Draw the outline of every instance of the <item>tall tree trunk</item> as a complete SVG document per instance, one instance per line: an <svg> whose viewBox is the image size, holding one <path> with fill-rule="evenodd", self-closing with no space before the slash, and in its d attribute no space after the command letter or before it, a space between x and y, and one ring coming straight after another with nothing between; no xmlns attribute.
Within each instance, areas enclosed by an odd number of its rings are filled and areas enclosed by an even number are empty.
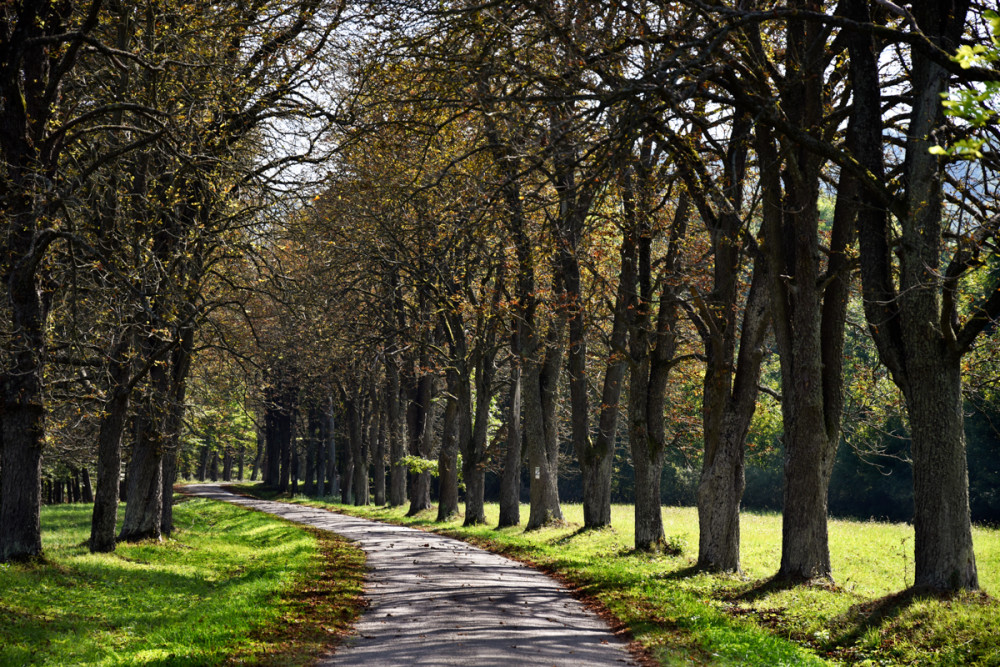
<svg viewBox="0 0 1000 667"><path fill-rule="evenodd" d="M163 365L155 364L149 370L149 384L139 405L135 422L136 431L126 478L128 483L126 511L118 540L131 542L147 539L160 539L163 502L163 463L169 378ZM146 358L151 358L158 342L150 336L143 345Z"/></svg>
<svg viewBox="0 0 1000 667"><path fill-rule="evenodd" d="M342 467L340 471L341 486L340 491L342 504L353 503L355 495L354 486L355 477L354 474L354 455L355 447L352 442L354 438L352 420L349 413L346 413L347 441L347 446L342 448Z"/></svg>
<svg viewBox="0 0 1000 667"><path fill-rule="evenodd" d="M517 351L512 351L510 362L510 379L506 420L507 427L505 456L500 489L498 528L518 525L520 521L520 497L522 446L521 417L522 407L521 402L521 363Z"/></svg>
<svg viewBox="0 0 1000 667"><path fill-rule="evenodd" d="M86 466L81 469L82 493L82 501L85 503L94 503L94 494L89 471Z"/></svg>
<svg viewBox="0 0 1000 667"><path fill-rule="evenodd" d="M660 277L654 280L652 258L653 235L650 218L652 208L649 183L650 148L648 142L643 145L640 160L635 163L634 170L640 177L636 186L633 173L627 173L624 204L626 223L637 238L636 302L629 338L629 353L631 364L629 407L629 442L636 476L635 549L659 552L665 545L662 517L660 485L662 469L667 443L664 420L665 396L670 373L675 363L679 301L673 278L680 270L680 244L686 233L690 204L687 195L681 195L670 227ZM654 295L658 296L659 306L654 315Z"/></svg>
<svg viewBox="0 0 1000 667"><path fill-rule="evenodd" d="M381 396L377 396L375 404L378 408L372 427L374 432L372 437L374 441L373 463L375 467L373 472L374 504L381 507L386 505L386 447L388 419Z"/></svg>
<svg viewBox="0 0 1000 667"><path fill-rule="evenodd" d="M326 448L326 453L325 457L326 465L327 489L324 495L329 496L333 496L337 494L338 490L338 483L336 461L336 439L335 418L333 406L333 399L331 395L326 422L326 436L325 440Z"/></svg>
<svg viewBox="0 0 1000 667"><path fill-rule="evenodd" d="M431 374L422 374L416 382L408 410L408 422L410 437L410 455L429 459L433 451L433 430L435 418L434 389L435 380ZM431 488L431 475L428 471L413 474L410 485L410 506L406 515L411 516L432 507L430 494ZM429 358L422 352L421 368L428 368Z"/></svg>
<svg viewBox="0 0 1000 667"><path fill-rule="evenodd" d="M327 454L327 433L329 421L324 411L317 408L317 415L316 452L315 456L316 464L316 494L321 497L325 497L327 495L327 485L326 474L328 469Z"/></svg>
<svg viewBox="0 0 1000 667"><path fill-rule="evenodd" d="M181 332L179 343L171 353L169 395L164 427L165 448L163 467L163 503L161 513L161 533L169 536L173 529L173 487L177 479L177 459L180 448L180 437L185 409L187 379L191 364L194 344L194 329L186 326Z"/></svg>
<svg viewBox="0 0 1000 667"><path fill-rule="evenodd" d="M726 322L723 329L716 322L715 330L723 335L706 337L707 359L703 395L703 427L705 450L698 490L699 540L698 564L700 568L720 572L740 572L740 504L745 485L745 443L756 405L757 387L763 355L763 344L770 317L769 282L763 259L757 258L749 294L745 307L736 366L732 365L732 346L736 334L735 321Z"/></svg>
<svg viewBox="0 0 1000 667"><path fill-rule="evenodd" d="M938 590L978 589L978 574L972 539L970 517L960 357L938 354L915 355L908 360L908 371L920 378L934 378L934 382L917 381L910 384L905 396L911 431L914 483L915 587Z"/></svg>
<svg viewBox="0 0 1000 667"><path fill-rule="evenodd" d="M439 450L438 467L439 494L437 522L447 521L459 512L458 484L458 433L459 407L458 398L460 379L455 369L449 369L447 379L448 396L444 413L441 443Z"/></svg>
<svg viewBox="0 0 1000 667"><path fill-rule="evenodd" d="M45 352L44 331L46 317L40 291L35 283L34 266L30 268L11 269L7 283L11 323L17 342L15 349L6 353L8 366L0 377L3 404L0 419L0 444L3 448L3 461L0 506L0 562L31 558L42 555L40 519L41 493L41 465L45 428L45 414L42 379Z"/></svg>
<svg viewBox="0 0 1000 667"><path fill-rule="evenodd" d="M563 358L563 337L565 326L565 315L556 312L541 351L524 361L523 390L524 396L522 409L529 464L529 517L525 530L532 530L563 519L558 492L559 453L558 440L557 401L558 384Z"/></svg>
<svg viewBox="0 0 1000 667"><path fill-rule="evenodd" d="M390 471L389 494L388 502L390 506L400 506L406 502L407 494L407 470L405 465L401 462L405 455L405 440L403 430L403 422L400 407L400 379L398 361L393 357L386 360L386 394L385 399L388 422L388 442Z"/></svg>
<svg viewBox="0 0 1000 667"><path fill-rule="evenodd" d="M199 462L197 476L199 481L204 482L208 477L208 468L210 460L210 447L207 445L201 445L199 452Z"/></svg>
<svg viewBox="0 0 1000 667"><path fill-rule="evenodd" d="M319 417L315 408L311 407L308 411L306 430L307 435L306 440L306 452L305 473L303 489L303 493L308 496L315 495L316 489L316 460L319 429Z"/></svg>
<svg viewBox="0 0 1000 667"><path fill-rule="evenodd" d="M112 552L115 547L115 532L117 525L122 456L121 445L131 392L128 382L131 364L128 360L132 333L126 330L112 350L109 373L110 378L109 397L102 412L98 435L97 491L93 507L89 547L92 552Z"/></svg>
<svg viewBox="0 0 1000 667"><path fill-rule="evenodd" d="M378 383L376 379L372 378L369 390L368 405L368 417L366 427L367 449L369 453L369 459L374 468L371 472L374 501L374 505L381 506L385 504L385 468L384 441L382 437L384 433L384 428L381 424L384 416L383 403L378 391Z"/></svg>
<svg viewBox="0 0 1000 667"><path fill-rule="evenodd" d="M258 475L261 469L263 462L265 448L264 433L263 429L259 425L256 431L256 451L253 463L250 480L254 482L257 481Z"/></svg>
<svg viewBox="0 0 1000 667"><path fill-rule="evenodd" d="M369 488L369 447L361 404L363 400L360 395L345 400L350 442L353 477L352 486L354 498L353 503L358 506L365 505L370 503Z"/></svg>
<svg viewBox="0 0 1000 667"><path fill-rule="evenodd" d="M292 455L292 417L286 404L283 411L278 415L278 455L280 464L278 490L283 493L290 490Z"/></svg>
<svg viewBox="0 0 1000 667"><path fill-rule="evenodd" d="M818 196L822 159L804 150L785 145L785 153L794 156L794 176L785 180L783 192L777 176L778 155L768 129L757 127L758 156L766 167L761 170L764 195L764 233L767 238L782 240L768 245L771 270L773 324L781 363L785 460L781 567L777 576L792 580L831 579L827 524L828 487L840 436L843 331L845 326L848 277L844 269L853 226L848 191L839 192L833 227L830 257L826 275L829 283L824 291L820 264ZM789 55L798 75L790 78L783 96L797 101L792 116L796 127L807 127L822 117L820 84L815 72L814 29L793 21L789 25Z"/></svg>
<svg viewBox="0 0 1000 667"><path fill-rule="evenodd" d="M574 445L582 474L584 527L597 528L610 525L610 515L612 470L620 404L628 362L628 337L634 311L635 299L637 237L634 229L627 229L623 235L620 250L621 267L613 314L612 328L602 390L597 432L592 443L584 439L581 432L574 437Z"/></svg>
<svg viewBox="0 0 1000 667"><path fill-rule="evenodd" d="M490 408L494 395L493 384L495 353L493 349L494 335L488 334L485 344L487 348L480 354L475 378L476 386L475 416L472 416L472 402L470 378L466 377L458 384L459 434L460 441L468 442L463 453L463 475L466 487L464 526L485 524L486 520L484 502L486 453Z"/></svg>
<svg viewBox="0 0 1000 667"><path fill-rule="evenodd" d="M944 120L940 94L946 90L948 75L942 67L914 49L911 79L911 112L904 165L905 206L903 212L894 211L903 234L897 249L891 242L897 233L890 221L889 205L875 187L864 190L858 216L862 277L866 317L879 354L905 398L910 424L914 479L915 587L944 591L978 588L978 573L972 545L962 403L961 358L997 312L996 291L984 297L980 312L959 327L954 284L969 267L969 249L957 246L946 269L941 266L947 252L942 240L949 223L943 221L942 162L929 151ZM853 105L859 136L851 145L853 154L880 186L885 180L878 55L871 37L857 34L850 41L852 83L863 103ZM962 33L969 2L958 0L917 5L914 11L921 33L949 53L955 49ZM848 2L852 19L869 22L867 2Z"/></svg>

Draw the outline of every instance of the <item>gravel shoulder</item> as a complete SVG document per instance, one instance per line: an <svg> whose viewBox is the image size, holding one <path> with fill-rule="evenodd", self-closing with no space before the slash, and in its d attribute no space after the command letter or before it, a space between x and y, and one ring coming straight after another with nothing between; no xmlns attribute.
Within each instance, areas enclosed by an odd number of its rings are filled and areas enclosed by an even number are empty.
<svg viewBox="0 0 1000 667"><path fill-rule="evenodd" d="M229 502L336 533L357 542L367 555L366 597L369 606L356 625L355 633L331 655L318 662L324 666L477 665L530 665L564 667L635 665L624 643L612 633L605 622L574 598L564 586L544 574L525 565L444 536L297 505L238 496L212 484L185 485L184 493Z"/></svg>

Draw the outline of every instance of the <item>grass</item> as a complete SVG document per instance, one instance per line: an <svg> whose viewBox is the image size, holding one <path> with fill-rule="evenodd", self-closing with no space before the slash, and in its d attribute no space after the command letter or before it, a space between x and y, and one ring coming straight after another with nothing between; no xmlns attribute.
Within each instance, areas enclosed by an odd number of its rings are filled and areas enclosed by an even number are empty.
<svg viewBox="0 0 1000 667"><path fill-rule="evenodd" d="M634 514L629 506L613 506L611 529L582 532L582 507L564 504L565 525L526 533L520 526L496 531L497 505L487 505L488 526L462 528L461 517L439 525L434 509L408 519L404 508L355 507L297 497L292 501L336 509L350 514L442 532L536 564L564 578L585 595L600 601L663 664L805 665L831 663L875 665L897 664L1000 665L1000 603L990 595L1000 595L1000 529L975 528L974 536L982 593L965 593L949 600L900 592L913 584L913 528L904 524L831 520L830 543L836 586L785 586L771 579L780 559L781 515L744 513L741 526L744 576L709 575L693 568L698 538L696 509L667 507L662 511L667 540L684 546L681 556L649 555L632 551Z"/></svg>
<svg viewBox="0 0 1000 667"><path fill-rule="evenodd" d="M42 508L44 560L22 564L0 565L0 665L203 665L232 664L304 665L337 640L360 611L363 553L334 535L311 533L290 523L223 503L196 499L177 504L174 514L176 529L171 540L119 546L114 554L90 554L87 548L91 505L63 505Z"/></svg>

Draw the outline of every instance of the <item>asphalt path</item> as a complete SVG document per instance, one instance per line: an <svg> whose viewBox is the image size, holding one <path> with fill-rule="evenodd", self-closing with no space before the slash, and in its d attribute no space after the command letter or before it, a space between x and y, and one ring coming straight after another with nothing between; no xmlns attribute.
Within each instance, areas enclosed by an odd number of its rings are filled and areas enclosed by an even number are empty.
<svg viewBox="0 0 1000 667"><path fill-rule="evenodd" d="M340 534L358 543L368 556L365 592L369 605L355 627L355 633L319 664L325 666L363 665L393 667L416 665L508 666L519 665L570 667L635 665L624 643L613 634L603 620L574 599L564 586L535 569L447 537L302 506L233 495L215 484L185 485L184 493L225 501Z"/></svg>

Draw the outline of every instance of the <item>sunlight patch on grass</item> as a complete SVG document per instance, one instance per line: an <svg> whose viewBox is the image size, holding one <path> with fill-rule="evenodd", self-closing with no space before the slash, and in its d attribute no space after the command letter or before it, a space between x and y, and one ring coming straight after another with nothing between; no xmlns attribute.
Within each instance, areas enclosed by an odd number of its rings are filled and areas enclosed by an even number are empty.
<svg viewBox="0 0 1000 667"><path fill-rule="evenodd" d="M278 596L322 571L317 562L317 538L302 529L262 514L207 500L191 500L175 507L177 529L170 540L119 546L113 554L91 554L82 543L89 537L90 506L68 505L43 508L42 522L46 562L10 565L0 571L0 664L70 665L185 664L224 664L235 651L251 659L269 647L250 636L258 628L280 624L285 611ZM305 656L288 664L301 664L309 659Z"/></svg>

